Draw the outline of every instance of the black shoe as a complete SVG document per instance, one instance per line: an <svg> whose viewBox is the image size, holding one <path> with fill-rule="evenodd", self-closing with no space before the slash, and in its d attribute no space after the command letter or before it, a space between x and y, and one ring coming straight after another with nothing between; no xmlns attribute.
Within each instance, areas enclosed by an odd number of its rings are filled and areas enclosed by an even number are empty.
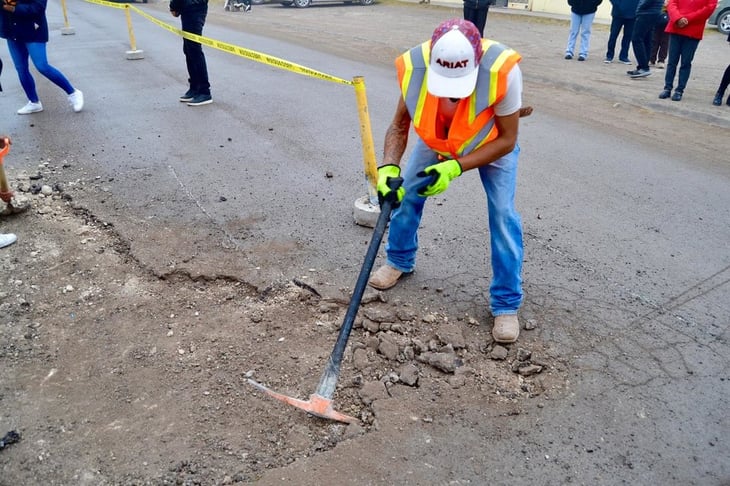
<svg viewBox="0 0 730 486"><path fill-rule="evenodd" d="M640 78L648 76L651 74L651 71L647 69L638 69L631 71L627 71L627 74L632 78Z"/></svg>
<svg viewBox="0 0 730 486"><path fill-rule="evenodd" d="M189 89L184 95L180 96L179 101L182 102L189 102L193 100L195 96L195 92L191 89Z"/></svg>
<svg viewBox="0 0 730 486"><path fill-rule="evenodd" d="M681 101L683 93L681 92L675 91L671 98L672 101Z"/></svg>
<svg viewBox="0 0 730 486"><path fill-rule="evenodd" d="M671 90L665 89L659 94L658 98L661 99L665 99L670 98L671 94Z"/></svg>
<svg viewBox="0 0 730 486"><path fill-rule="evenodd" d="M199 94L201 95L196 95L191 101L186 104L189 106L199 106L209 104L213 102L212 98L210 94Z"/></svg>
<svg viewBox="0 0 730 486"><path fill-rule="evenodd" d="M713 105L717 106L721 106L722 102L722 96L720 93L716 93L714 98L712 102ZM729 100L730 102L730 97Z"/></svg>
<svg viewBox="0 0 730 486"><path fill-rule="evenodd" d="M579 55L577 59L579 61L585 61L586 59L586 57L582 55Z"/></svg>
<svg viewBox="0 0 730 486"><path fill-rule="evenodd" d="M564 58L567 60L569 60L573 59L573 55L569 53L566 53Z"/></svg>
<svg viewBox="0 0 730 486"><path fill-rule="evenodd" d="M628 65L632 63L629 59L623 59L619 58L619 62L623 63L621 64L626 64Z"/></svg>

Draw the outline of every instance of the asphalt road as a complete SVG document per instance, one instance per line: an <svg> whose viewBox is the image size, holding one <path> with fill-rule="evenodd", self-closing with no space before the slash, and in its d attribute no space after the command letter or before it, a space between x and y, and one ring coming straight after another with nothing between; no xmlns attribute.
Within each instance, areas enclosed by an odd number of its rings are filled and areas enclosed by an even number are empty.
<svg viewBox="0 0 730 486"><path fill-rule="evenodd" d="M515 410L473 408L435 419L427 434L414 434L409 441L394 443L386 428L269 474L261 483L274 483L308 472L322 484L421 484L635 484L718 485L730 483L730 424L727 417L730 304L730 166L719 148L726 145L728 115L698 102L718 77L711 74L697 81L673 117L662 117L672 105L660 105L648 83L628 95L621 81L597 80L599 47L585 76L553 54L568 32L559 22L529 23L514 15L494 29L525 54L525 67L534 66L526 98L538 109L522 126L522 169L518 195L526 236L524 317L539 323L529 337L549 343L553 354L569 363L565 394ZM87 108L73 115L55 86L38 82L45 112L27 118L13 114L25 101L7 60L0 103L2 130L13 135L16 168L31 170L45 158L65 159L79 179L96 181L75 203L112 225L129 243L133 257L158 275L180 272L211 277L232 275L260 288L276 278L305 277L325 292L353 285L369 239L369 230L352 224L353 201L366 193L355 102L351 87L304 77L208 49L215 104L194 110L176 101L187 88L179 37L134 16L135 36L145 60L125 60L129 45L123 12L72 0L74 36L60 36L63 19L57 3L48 6L52 32L49 59L86 93ZM228 20L209 20L205 35L266 53L346 79L365 75L372 124L378 152L397 94L390 62L338 55L338 45L318 43L313 24L328 33L352 22L362 22L383 40L372 49L385 54L411 37L390 38L388 12L405 7L386 3L369 9L321 8L300 12L275 6L255 7L256 34ZM488 283L484 202L476 177L463 177L443 197L432 202L422 226L418 272L392 295L488 322L485 293ZM267 20L302 14L301 30L312 42L301 42L302 34L262 36ZM415 37L430 31L443 10L409 6ZM175 21L153 5L148 10L165 22ZM566 102L575 98L596 101L589 106ZM610 112L617 105L631 105L628 111ZM540 47L552 46L550 55L540 54ZM726 48L716 36L706 41ZM361 41L355 33L344 44ZM699 65L718 54L706 53ZM9 61L4 43L0 55Z"/></svg>

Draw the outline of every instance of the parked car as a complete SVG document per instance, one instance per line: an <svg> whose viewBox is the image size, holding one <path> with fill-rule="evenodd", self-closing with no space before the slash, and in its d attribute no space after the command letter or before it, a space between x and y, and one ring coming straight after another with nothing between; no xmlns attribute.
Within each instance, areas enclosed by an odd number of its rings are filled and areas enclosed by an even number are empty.
<svg viewBox="0 0 730 486"><path fill-rule="evenodd" d="M304 8L308 7L313 3L329 3L338 2L347 4L358 3L362 5L372 5L374 2L374 0L285 0L280 2L283 6L293 6L299 8Z"/></svg>
<svg viewBox="0 0 730 486"><path fill-rule="evenodd" d="M730 0L720 0L715 10L708 21L709 24L717 26L719 31L725 34L730 34Z"/></svg>

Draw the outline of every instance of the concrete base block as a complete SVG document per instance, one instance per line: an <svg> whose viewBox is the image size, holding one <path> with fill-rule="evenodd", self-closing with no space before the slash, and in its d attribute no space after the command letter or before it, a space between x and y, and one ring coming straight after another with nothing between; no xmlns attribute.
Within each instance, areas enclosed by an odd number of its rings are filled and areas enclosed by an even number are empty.
<svg viewBox="0 0 730 486"><path fill-rule="evenodd" d="M374 228L380 214L380 206L371 204L369 196L366 195L356 200L354 206L354 219L356 224L367 227Z"/></svg>
<svg viewBox="0 0 730 486"><path fill-rule="evenodd" d="M143 59L144 57L144 51L142 50L131 50L126 52L126 59L128 60L132 60Z"/></svg>

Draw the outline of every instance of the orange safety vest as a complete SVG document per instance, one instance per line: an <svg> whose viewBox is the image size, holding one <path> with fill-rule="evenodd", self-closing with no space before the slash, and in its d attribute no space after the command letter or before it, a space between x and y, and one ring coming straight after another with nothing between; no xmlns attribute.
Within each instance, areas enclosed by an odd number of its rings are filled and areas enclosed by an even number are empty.
<svg viewBox="0 0 730 486"><path fill-rule="evenodd" d="M521 60L521 56L515 51L495 41L482 38L483 56L480 64L476 87L472 95L459 102L445 138L437 132L437 127L441 125L439 118L439 98L428 93L426 80L430 54L430 40L411 49L396 59L396 66L403 99L412 120L415 131L429 147L446 158L458 158L475 150L498 136L493 106L503 99L507 90L507 80L510 70Z"/></svg>

